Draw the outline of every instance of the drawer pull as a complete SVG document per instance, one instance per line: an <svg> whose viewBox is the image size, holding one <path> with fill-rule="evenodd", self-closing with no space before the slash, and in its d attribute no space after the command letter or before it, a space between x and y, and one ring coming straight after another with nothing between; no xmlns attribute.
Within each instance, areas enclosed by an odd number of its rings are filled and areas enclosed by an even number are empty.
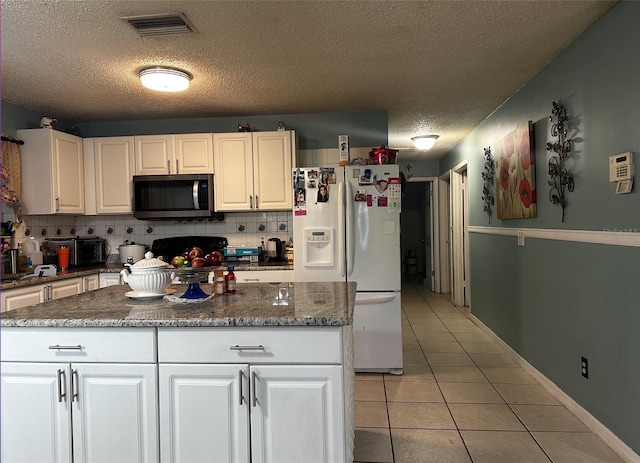
<svg viewBox="0 0 640 463"><path fill-rule="evenodd" d="M261 280L258 278L246 278L244 279L243 280L243 281L248 282L258 282Z"/></svg>
<svg viewBox="0 0 640 463"><path fill-rule="evenodd" d="M57 369L58 397L58 401L60 404L65 396L66 398L66 384L65 371L61 369ZM63 393L63 389L64 387L64 391Z"/></svg>
<svg viewBox="0 0 640 463"><path fill-rule="evenodd" d="M48 349L55 350L79 350L83 349L81 345L53 345L48 347L50 348Z"/></svg>
<svg viewBox="0 0 640 463"><path fill-rule="evenodd" d="M237 345L233 346L230 346L230 350L239 350L237 351L246 350L257 350L264 351L265 347L262 345Z"/></svg>

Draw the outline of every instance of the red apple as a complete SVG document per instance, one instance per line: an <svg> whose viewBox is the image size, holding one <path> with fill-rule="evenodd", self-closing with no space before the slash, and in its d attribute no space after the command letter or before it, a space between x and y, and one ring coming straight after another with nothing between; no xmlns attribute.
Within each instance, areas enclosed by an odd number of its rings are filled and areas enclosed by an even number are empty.
<svg viewBox="0 0 640 463"><path fill-rule="evenodd" d="M193 268L200 267L204 267L206 266L208 262L205 258L201 257L197 257L191 260L191 267L195 267Z"/></svg>
<svg viewBox="0 0 640 463"><path fill-rule="evenodd" d="M224 258L223 254L218 251L214 251L212 252L207 254L205 257L209 263L209 264L213 266L217 266L221 265L224 260Z"/></svg>
<svg viewBox="0 0 640 463"><path fill-rule="evenodd" d="M188 256L191 259L193 259L197 257L201 257L203 256L203 252L201 248L197 247L194 247L189 251Z"/></svg>
<svg viewBox="0 0 640 463"><path fill-rule="evenodd" d="M185 260L189 260L190 259L189 255L189 251L186 251L182 253L182 256Z"/></svg>

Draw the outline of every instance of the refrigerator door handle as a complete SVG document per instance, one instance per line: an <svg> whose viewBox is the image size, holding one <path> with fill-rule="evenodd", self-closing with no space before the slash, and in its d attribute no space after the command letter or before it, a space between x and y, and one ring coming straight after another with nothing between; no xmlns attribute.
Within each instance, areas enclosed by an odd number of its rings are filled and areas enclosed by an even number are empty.
<svg viewBox="0 0 640 463"><path fill-rule="evenodd" d="M393 301L397 297L396 295L384 296L370 296L366 298L356 298L355 305L371 305L385 303Z"/></svg>
<svg viewBox="0 0 640 463"><path fill-rule="evenodd" d="M347 272L346 270L347 277L353 274L355 255L355 222L353 202L353 198L354 198L350 182L345 181L345 185L346 223L346 250Z"/></svg>
<svg viewBox="0 0 640 463"><path fill-rule="evenodd" d="M337 239L338 247L338 269L342 278L346 277L345 260L345 196L345 181L338 182L338 235Z"/></svg>

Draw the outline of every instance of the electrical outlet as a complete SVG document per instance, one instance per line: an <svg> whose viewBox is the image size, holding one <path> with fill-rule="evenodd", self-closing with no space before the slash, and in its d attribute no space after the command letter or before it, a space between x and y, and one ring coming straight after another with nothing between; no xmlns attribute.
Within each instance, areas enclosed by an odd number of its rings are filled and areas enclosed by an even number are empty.
<svg viewBox="0 0 640 463"><path fill-rule="evenodd" d="M518 246L525 246L525 239L524 232L520 231L517 234L518 242Z"/></svg>
<svg viewBox="0 0 640 463"><path fill-rule="evenodd" d="M584 378L588 379L588 359L584 357L581 357L581 373Z"/></svg>
<svg viewBox="0 0 640 463"><path fill-rule="evenodd" d="M259 238L259 243L260 245L264 245L266 242L266 236L264 235L260 235Z"/></svg>

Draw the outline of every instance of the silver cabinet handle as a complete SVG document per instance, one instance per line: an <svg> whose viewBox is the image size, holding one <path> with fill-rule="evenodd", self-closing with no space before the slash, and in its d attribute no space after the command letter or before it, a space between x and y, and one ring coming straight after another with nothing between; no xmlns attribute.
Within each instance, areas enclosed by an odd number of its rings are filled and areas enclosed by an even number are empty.
<svg viewBox="0 0 640 463"><path fill-rule="evenodd" d="M252 406L255 407L257 406L257 391L256 386L257 374L254 372L252 372L252 383L251 387L253 395Z"/></svg>
<svg viewBox="0 0 640 463"><path fill-rule="evenodd" d="M256 195L255 202L255 209L258 210L259 208L259 199L258 195Z"/></svg>
<svg viewBox="0 0 640 463"><path fill-rule="evenodd" d="M54 350L81 350L83 346L79 345L62 345L56 344L58 345L51 345L50 344L49 349Z"/></svg>
<svg viewBox="0 0 640 463"><path fill-rule="evenodd" d="M176 174L179 174L179 162L176 158L175 162L176 164Z"/></svg>
<svg viewBox="0 0 640 463"><path fill-rule="evenodd" d="M170 165L170 161L171 160L167 159L167 170L168 174L171 174L170 167L171 169Z"/></svg>
<svg viewBox="0 0 640 463"><path fill-rule="evenodd" d="M60 199L61 198L57 197L55 199L55 208L56 212L59 212L60 210Z"/></svg>
<svg viewBox="0 0 640 463"><path fill-rule="evenodd" d="M78 385L77 383L78 379L78 375L77 370L72 369L71 378L71 403L72 401L73 403L74 399L79 399L78 392Z"/></svg>
<svg viewBox="0 0 640 463"><path fill-rule="evenodd" d="M230 346L230 350L257 350L264 351L265 347L262 345L236 345L234 346Z"/></svg>
<svg viewBox="0 0 640 463"><path fill-rule="evenodd" d="M60 404L65 396L66 398L66 384L65 371L61 369L57 369L58 397L58 401ZM63 389L64 387L64 391L63 393Z"/></svg>
<svg viewBox="0 0 640 463"><path fill-rule="evenodd" d="M258 282L261 280L258 278L246 278L244 279L243 280L243 281L248 282Z"/></svg>
<svg viewBox="0 0 640 463"><path fill-rule="evenodd" d="M253 204L253 195L250 195L250 209L254 210L252 209L254 209Z"/></svg>
<svg viewBox="0 0 640 463"><path fill-rule="evenodd" d="M243 393L243 377L244 375L242 370L239 370L239 389L240 395L239 404L242 406L245 399Z"/></svg>

